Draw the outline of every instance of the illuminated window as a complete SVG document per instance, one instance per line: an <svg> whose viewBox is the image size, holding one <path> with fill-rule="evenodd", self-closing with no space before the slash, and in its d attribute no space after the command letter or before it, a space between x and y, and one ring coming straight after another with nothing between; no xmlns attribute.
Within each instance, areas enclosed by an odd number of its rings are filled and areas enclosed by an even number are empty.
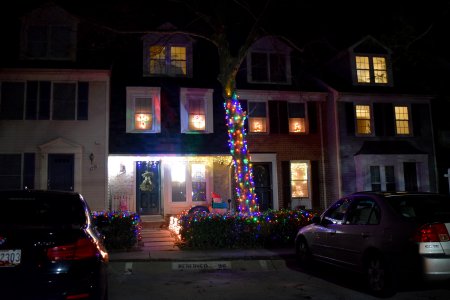
<svg viewBox="0 0 450 300"><path fill-rule="evenodd" d="M205 103L204 99L189 99L188 102L188 111L189 109L188 120L189 124L188 125L189 130L194 131L204 131L206 127L205 110Z"/></svg>
<svg viewBox="0 0 450 300"><path fill-rule="evenodd" d="M159 98L160 88L127 87L127 132L134 133L156 133L160 132L160 96Z"/></svg>
<svg viewBox="0 0 450 300"><path fill-rule="evenodd" d="M396 128L396 133L399 135L409 135L410 133L409 122L409 118L408 107L406 106L395 106L395 110Z"/></svg>
<svg viewBox="0 0 450 300"><path fill-rule="evenodd" d="M186 202L186 166L184 163L180 162L173 162L171 165L171 176L172 198L172 202Z"/></svg>
<svg viewBox="0 0 450 300"><path fill-rule="evenodd" d="M289 128L289 132L292 133L304 133L306 132L305 111L305 104L303 103L288 103Z"/></svg>
<svg viewBox="0 0 450 300"><path fill-rule="evenodd" d="M291 178L291 198L300 198L309 197L308 180L308 163L304 162L291 162L290 168Z"/></svg>
<svg viewBox="0 0 450 300"><path fill-rule="evenodd" d="M192 201L206 201L206 166L203 164L192 164L191 167L192 192Z"/></svg>
<svg viewBox="0 0 450 300"><path fill-rule="evenodd" d="M362 134L367 135L372 133L371 126L371 119L370 106L368 105L357 105L355 106L356 118L356 129L358 134Z"/></svg>
<svg viewBox="0 0 450 300"><path fill-rule="evenodd" d="M154 45L150 46L149 53L149 73L152 74L176 76L187 76L187 54L186 47L176 46L170 46Z"/></svg>
<svg viewBox="0 0 450 300"><path fill-rule="evenodd" d="M358 83L367 83L384 84L388 83L386 57L366 56L355 56L356 70L356 77Z"/></svg>
<svg viewBox="0 0 450 300"><path fill-rule="evenodd" d="M248 102L248 109L249 113L248 116L249 132L254 133L266 133L267 131L267 126L266 103L264 102Z"/></svg>
<svg viewBox="0 0 450 300"><path fill-rule="evenodd" d="M213 89L180 88L180 110L181 132L189 134L205 134L213 132L213 123L212 100Z"/></svg>

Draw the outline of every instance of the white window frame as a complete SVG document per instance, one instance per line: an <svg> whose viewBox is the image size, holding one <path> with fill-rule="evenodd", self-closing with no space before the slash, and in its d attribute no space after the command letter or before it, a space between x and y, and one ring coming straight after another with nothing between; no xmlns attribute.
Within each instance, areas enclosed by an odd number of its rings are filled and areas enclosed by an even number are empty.
<svg viewBox="0 0 450 300"><path fill-rule="evenodd" d="M186 88L180 88L180 113L181 133L188 134L209 134L214 132L213 119L213 89ZM189 127L189 113L188 109L189 105L189 99L200 99L204 100L205 110L205 130L191 130Z"/></svg>
<svg viewBox="0 0 450 300"><path fill-rule="evenodd" d="M126 133L160 133L161 131L160 93L161 87L126 87L127 101L126 124ZM151 129L144 129L144 130L135 128L135 98L148 98L152 99L153 114L152 119L152 124Z"/></svg>

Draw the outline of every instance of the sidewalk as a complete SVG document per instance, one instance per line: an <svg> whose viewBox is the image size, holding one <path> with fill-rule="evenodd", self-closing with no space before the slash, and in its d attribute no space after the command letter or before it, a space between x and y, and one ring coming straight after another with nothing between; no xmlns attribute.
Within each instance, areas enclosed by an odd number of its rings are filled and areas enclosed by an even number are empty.
<svg viewBox="0 0 450 300"><path fill-rule="evenodd" d="M266 249L229 249L207 250L179 250L178 248L174 248L174 250L156 250L143 248L124 252L113 252L109 253L110 257L110 261L187 261L185 260L194 261L232 260L262 260L283 259L296 256L294 248Z"/></svg>

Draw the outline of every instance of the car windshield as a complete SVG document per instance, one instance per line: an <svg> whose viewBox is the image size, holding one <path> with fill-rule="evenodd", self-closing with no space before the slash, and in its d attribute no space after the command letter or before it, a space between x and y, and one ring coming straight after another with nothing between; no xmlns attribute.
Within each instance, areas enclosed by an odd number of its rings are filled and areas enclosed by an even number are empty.
<svg viewBox="0 0 450 300"><path fill-rule="evenodd" d="M29 225L36 225L40 226L53 225L81 225L86 222L86 218L83 206L79 198L73 195L69 196L41 194L23 194L19 195L9 194L0 194L0 224Z"/></svg>
<svg viewBox="0 0 450 300"><path fill-rule="evenodd" d="M442 195L402 195L400 196L394 196L386 197L386 201L392 206L397 213L406 218L423 222L450 222L450 197Z"/></svg>

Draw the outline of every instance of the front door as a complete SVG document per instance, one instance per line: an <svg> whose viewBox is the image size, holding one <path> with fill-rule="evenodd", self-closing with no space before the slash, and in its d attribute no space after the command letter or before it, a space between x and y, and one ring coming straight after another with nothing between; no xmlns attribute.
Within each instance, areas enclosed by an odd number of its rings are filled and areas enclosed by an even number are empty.
<svg viewBox="0 0 450 300"><path fill-rule="evenodd" d="M272 198L271 167L271 162L259 162L257 163L253 163L253 171L255 188L255 192L257 196L260 211L265 211L273 208Z"/></svg>
<svg viewBox="0 0 450 300"><path fill-rule="evenodd" d="M47 190L55 190L74 191L74 154L48 154L48 165Z"/></svg>
<svg viewBox="0 0 450 300"><path fill-rule="evenodd" d="M156 161L157 162L152 161L148 162L142 161L138 161L136 164L136 205L139 215L156 215L161 214L160 187L160 162Z"/></svg>

